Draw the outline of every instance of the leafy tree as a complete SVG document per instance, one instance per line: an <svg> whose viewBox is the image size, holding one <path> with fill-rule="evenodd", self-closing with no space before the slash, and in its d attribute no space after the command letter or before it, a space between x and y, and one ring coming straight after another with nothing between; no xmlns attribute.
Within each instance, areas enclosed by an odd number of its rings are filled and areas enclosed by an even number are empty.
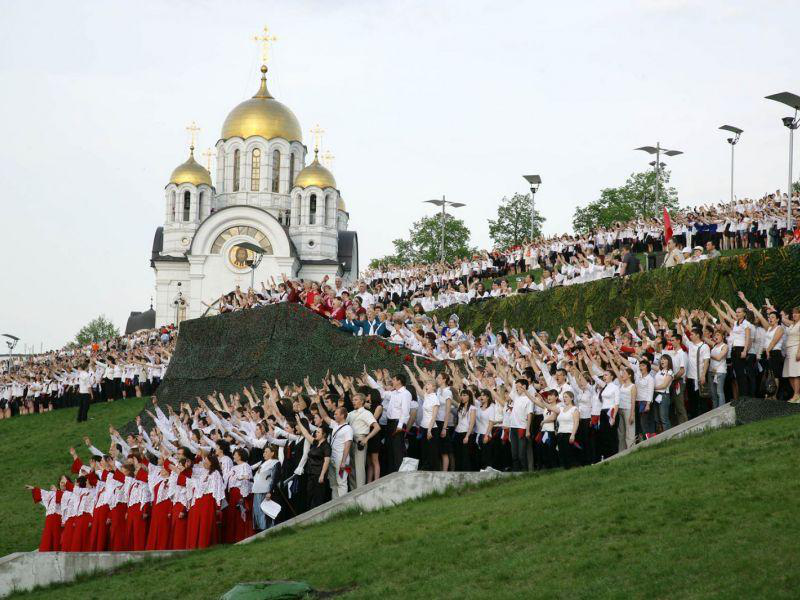
<svg viewBox="0 0 800 600"><path fill-rule="evenodd" d="M792 184L792 193L800 193L800 180L796 181Z"/></svg>
<svg viewBox="0 0 800 600"><path fill-rule="evenodd" d="M531 194L517 194L509 198L504 197L498 206L497 219L488 221L490 237L495 245L501 248L519 245L531 237ZM545 219L536 210L534 237L541 237L541 227Z"/></svg>
<svg viewBox="0 0 800 600"><path fill-rule="evenodd" d="M655 195L656 175L654 171L649 171L631 174L623 186L616 188L606 188L601 191L600 198L584 207L576 208L573 218L573 226L578 233L585 233L597 227L608 227L619 221L623 222L642 217L647 218L660 217L663 206L672 211L679 209L677 190L673 187L669 187L670 174L669 170L660 170L658 180L659 199L656 204Z"/></svg>
<svg viewBox="0 0 800 600"><path fill-rule="evenodd" d="M114 326L112 322L103 315L100 315L81 328L75 337L75 343L80 346L86 345L92 342L96 342L119 336L120 334L119 330Z"/></svg>
<svg viewBox="0 0 800 600"><path fill-rule="evenodd" d="M425 217L414 223L409 232L408 239L393 239L394 253L377 259L373 259L369 264L370 268L388 264L398 264L403 265L418 262L432 263L439 261L441 252L442 218L441 212L433 216ZM444 225L445 258L448 262L474 254L478 250L469 244L471 232L462 221L446 213Z"/></svg>

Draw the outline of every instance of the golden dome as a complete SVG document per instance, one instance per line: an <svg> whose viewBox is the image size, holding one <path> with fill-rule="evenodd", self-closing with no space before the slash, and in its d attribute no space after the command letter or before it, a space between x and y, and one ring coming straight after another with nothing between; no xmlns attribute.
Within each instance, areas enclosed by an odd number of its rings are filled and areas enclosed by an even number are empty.
<svg viewBox="0 0 800 600"><path fill-rule="evenodd" d="M283 138L290 142L295 141L302 141L302 133L300 125L294 113L287 107L273 98L267 89L266 82L266 66L262 66L261 70L262 74L260 87L257 93L252 98L241 103L232 110L224 121L221 134L221 139L228 139L234 137L246 138L257 135L261 136L266 139Z"/></svg>
<svg viewBox="0 0 800 600"><path fill-rule="evenodd" d="M337 209L341 211L347 212L345 203L344 202L340 195L337 202Z"/></svg>
<svg viewBox="0 0 800 600"><path fill-rule="evenodd" d="M329 187L336 188L336 182L331 172L319 162L317 157L318 151L315 150L315 159L299 173L295 181L294 186L304 188L315 186L324 189Z"/></svg>
<svg viewBox="0 0 800 600"><path fill-rule="evenodd" d="M210 173L202 166L195 161L193 154L194 147L191 147L188 160L174 169L171 175L169 183L179 184L186 183L190 183L196 185L205 184L209 186L212 185Z"/></svg>

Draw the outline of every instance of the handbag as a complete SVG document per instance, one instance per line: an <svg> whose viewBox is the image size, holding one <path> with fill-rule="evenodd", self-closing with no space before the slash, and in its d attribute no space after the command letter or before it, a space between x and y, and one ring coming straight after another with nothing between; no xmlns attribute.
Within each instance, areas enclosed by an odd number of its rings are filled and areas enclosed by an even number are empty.
<svg viewBox="0 0 800 600"><path fill-rule="evenodd" d="M778 387L778 383L776 378L771 368L768 368L765 372L764 376L762 379L761 385L763 389L764 396L769 397L774 397L777 391Z"/></svg>

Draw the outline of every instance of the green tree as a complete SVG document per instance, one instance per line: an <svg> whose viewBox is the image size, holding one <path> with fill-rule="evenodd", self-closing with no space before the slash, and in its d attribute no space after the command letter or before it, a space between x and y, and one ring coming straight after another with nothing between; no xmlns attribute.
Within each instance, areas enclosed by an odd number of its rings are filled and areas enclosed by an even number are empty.
<svg viewBox="0 0 800 600"><path fill-rule="evenodd" d="M431 263L439 261L440 257L442 229L442 214L438 212L435 216L425 217L418 221L414 222L407 239L393 239L394 250L393 254L370 261L369 266L373 268L387 264L398 264L403 265L418 262ZM462 221L446 213L444 225L445 258L448 262L474 254L478 250L469 244L471 232Z"/></svg>
<svg viewBox="0 0 800 600"><path fill-rule="evenodd" d="M489 234L495 246L502 248L519 245L531 237L531 194L517 194L510 198L504 197L498 207L496 220L489 220ZM536 210L534 238L541 236L541 227L545 219Z"/></svg>
<svg viewBox="0 0 800 600"><path fill-rule="evenodd" d="M616 188L606 188L601 191L600 198L584 207L576 208L573 218L573 228L581 234L598 227L608 227L619 221L625 222L640 217L659 218L663 207L671 211L679 209L678 196L676 188L668 186L670 175L669 170L660 170L658 180L659 199L656 203L655 192L656 176L654 171L649 171L631 174L623 186Z"/></svg>
<svg viewBox="0 0 800 600"><path fill-rule="evenodd" d="M100 315L81 328L75 337L75 343L81 347L92 342L97 342L119 336L120 334L119 330L114 326L112 322L103 315Z"/></svg>

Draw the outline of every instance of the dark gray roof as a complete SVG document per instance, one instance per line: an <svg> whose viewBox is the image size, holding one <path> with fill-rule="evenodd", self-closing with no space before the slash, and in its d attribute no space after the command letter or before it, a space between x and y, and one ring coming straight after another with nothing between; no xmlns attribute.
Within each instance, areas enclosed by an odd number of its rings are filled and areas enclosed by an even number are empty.
<svg viewBox="0 0 800 600"><path fill-rule="evenodd" d="M311 259L307 260L300 260L301 265L340 265L337 261L333 259Z"/></svg>
<svg viewBox="0 0 800 600"><path fill-rule="evenodd" d="M159 226L156 230L154 236L152 247L152 251L151 258L153 260L157 258L163 249L163 227Z"/></svg>
<svg viewBox="0 0 800 600"><path fill-rule="evenodd" d="M142 312L135 311L131 312L126 324L125 333L126 335L143 329L151 329L155 327L156 312L151 308L149 310Z"/></svg>

